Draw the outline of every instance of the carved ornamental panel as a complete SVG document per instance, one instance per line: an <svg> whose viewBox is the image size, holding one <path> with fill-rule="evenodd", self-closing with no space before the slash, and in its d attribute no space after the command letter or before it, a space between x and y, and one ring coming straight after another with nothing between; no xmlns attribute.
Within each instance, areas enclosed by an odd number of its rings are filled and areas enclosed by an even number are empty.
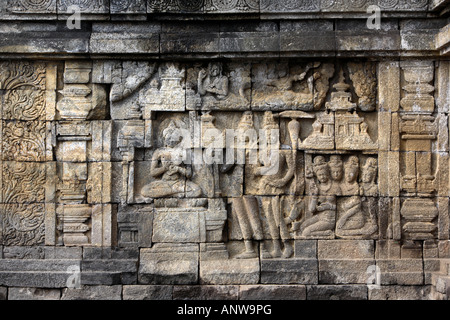
<svg viewBox="0 0 450 320"><path fill-rule="evenodd" d="M208 283L240 283L239 272L253 272L269 283L274 268L306 268L301 280L288 271L285 282L313 283L309 276L317 271L316 250L327 242L338 247L343 243L364 244L376 243L378 258L399 259L420 249L439 250L440 240L448 240L448 139L447 114L436 103L438 99L436 62L432 61L375 62L361 60L311 61L286 60L235 61L216 60L204 62L172 61L165 62L116 60L43 62L5 61L0 63L1 122L1 179L0 244L4 246L42 246L139 248L141 259L139 283L171 283L179 276L188 284L197 282L199 260L202 280ZM212 1L209 8L226 9L226 4ZM238 1L252 8L252 2ZM213 275L220 270L225 278ZM362 282L362 278L344 280ZM112 2L117 8L123 3Z"/></svg>

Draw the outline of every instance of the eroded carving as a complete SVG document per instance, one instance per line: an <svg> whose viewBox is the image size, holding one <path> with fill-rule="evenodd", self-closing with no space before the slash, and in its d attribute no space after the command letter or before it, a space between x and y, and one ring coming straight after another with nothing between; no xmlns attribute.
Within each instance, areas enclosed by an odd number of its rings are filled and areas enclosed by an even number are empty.
<svg viewBox="0 0 450 320"><path fill-rule="evenodd" d="M45 226L44 222L45 212L44 204L36 203L22 203L20 204L4 204L2 208L3 214L3 244L11 246L17 245L18 246L25 246L38 245L44 243L45 233Z"/></svg>
<svg viewBox="0 0 450 320"><path fill-rule="evenodd" d="M150 88L146 91L141 91L140 100L140 105L144 107L144 118L148 119L149 118L148 114L152 111L184 111L186 104L184 84L185 74L185 69L177 64L175 63L169 63L164 65L160 65L157 74L150 80Z"/></svg>
<svg viewBox="0 0 450 320"><path fill-rule="evenodd" d="M211 62L205 67L196 67L188 69L187 98L187 109L215 110L245 110L250 108L250 90L251 86L250 73L250 66L247 64L238 64L234 63L224 64L220 62Z"/></svg>
<svg viewBox="0 0 450 320"><path fill-rule="evenodd" d="M363 111L371 111L375 110L376 106L376 88L377 84L376 73L376 63L348 63L349 75L351 80L352 80L355 91L359 98L358 105L359 109Z"/></svg>
<svg viewBox="0 0 450 320"><path fill-rule="evenodd" d="M308 111L320 109L325 94L328 89L328 82L334 72L334 68L331 64L311 63L304 66L292 66L287 63L267 63L265 64L258 64L253 66L253 83L252 106L258 110L285 110L290 109Z"/></svg>

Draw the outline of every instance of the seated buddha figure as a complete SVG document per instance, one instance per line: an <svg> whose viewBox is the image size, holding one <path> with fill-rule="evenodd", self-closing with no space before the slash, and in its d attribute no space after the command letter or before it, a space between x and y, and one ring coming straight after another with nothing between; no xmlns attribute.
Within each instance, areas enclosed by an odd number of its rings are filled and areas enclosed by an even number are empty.
<svg viewBox="0 0 450 320"><path fill-rule="evenodd" d="M163 131L164 147L158 149L153 153L150 171L150 175L158 180L152 182L143 187L141 191L142 196L150 198L169 197L181 198L185 197L189 198L200 197L202 193L201 188L195 183L189 180L192 175L191 169L183 165L183 159L186 152L182 146L183 136L181 130L172 121L167 128Z"/></svg>

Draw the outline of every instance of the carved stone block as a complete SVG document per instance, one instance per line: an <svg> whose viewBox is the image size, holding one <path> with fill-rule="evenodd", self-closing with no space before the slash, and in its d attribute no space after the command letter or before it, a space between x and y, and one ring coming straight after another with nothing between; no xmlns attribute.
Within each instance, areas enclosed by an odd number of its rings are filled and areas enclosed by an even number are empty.
<svg viewBox="0 0 450 320"><path fill-rule="evenodd" d="M156 207L155 212L153 230L153 242L182 243L219 242L223 241L222 233L226 218L226 210L213 207L210 202L209 209L204 207L196 207L193 203L184 207ZM212 202L215 200L211 199L208 201Z"/></svg>
<svg viewBox="0 0 450 320"><path fill-rule="evenodd" d="M47 154L47 146L46 142L47 136L47 126L45 122L31 121L24 122L20 121L19 122L13 121L2 121L2 146L3 152L2 159L6 161L31 161L35 162L40 161L45 161Z"/></svg>
<svg viewBox="0 0 450 320"><path fill-rule="evenodd" d="M111 14L139 14L146 13L147 9L146 0L110 0L110 10Z"/></svg>
<svg viewBox="0 0 450 320"><path fill-rule="evenodd" d="M178 0L172 0L168 1L162 0L148 0L147 5L147 9L149 13L168 12L174 13L193 12L203 12L204 8L204 0L196 0L191 2L187 2Z"/></svg>
<svg viewBox="0 0 450 320"><path fill-rule="evenodd" d="M291 259L287 260L281 259L263 259L261 262L261 283L266 284L318 284L319 279L318 268L318 261L315 259Z"/></svg>
<svg viewBox="0 0 450 320"><path fill-rule="evenodd" d="M250 107L250 91L251 87L250 68L250 64L238 64L234 63L226 64L219 63L210 63L207 65L199 65L188 69L187 74L186 105L188 110L248 110Z"/></svg>
<svg viewBox="0 0 450 320"><path fill-rule="evenodd" d="M282 3L272 0L260 0L260 8L261 12L310 12L319 11L320 7L319 3L314 1L306 0L295 0L289 1Z"/></svg>
<svg viewBox="0 0 450 320"><path fill-rule="evenodd" d="M51 13L56 14L56 0L46 0L37 2L33 1L17 1L19 2L8 0L7 3L8 7L8 11L12 13L22 13L43 14L47 14Z"/></svg>
<svg viewBox="0 0 450 320"><path fill-rule="evenodd" d="M119 206L117 215L118 229L118 244L122 247L151 247L152 243L152 235L154 211L152 206L145 206L136 205L132 206Z"/></svg>
<svg viewBox="0 0 450 320"><path fill-rule="evenodd" d="M226 1L214 0L205 0L205 12L208 13L239 13L237 12L254 13L259 12L259 6L260 0L230 0Z"/></svg>
<svg viewBox="0 0 450 320"><path fill-rule="evenodd" d="M2 192L2 203L29 203L38 202L42 203L51 199L46 198L47 193L46 189L50 188L50 185L46 186L48 181L49 185L52 181L51 172L47 172L46 164L40 163L14 162L2 162L2 179L3 183Z"/></svg>
<svg viewBox="0 0 450 320"><path fill-rule="evenodd" d="M334 72L334 67L329 64L322 64L318 62L301 65L296 65L285 62L266 62L268 63L254 64L252 68L252 110L270 110L274 111L291 109L296 110L310 111L320 109L323 102L322 97L328 89L329 81Z"/></svg>
<svg viewBox="0 0 450 320"><path fill-rule="evenodd" d="M140 256L140 262L138 280L139 284L196 284L198 280L199 269L199 249L198 245L192 244L159 244L150 249L141 249Z"/></svg>
<svg viewBox="0 0 450 320"><path fill-rule="evenodd" d="M391 285L395 284L402 285L420 285L424 284L423 262L419 259L385 260L377 259L377 265L381 272L381 285Z"/></svg>
<svg viewBox="0 0 450 320"><path fill-rule="evenodd" d="M251 259L239 260L223 260L201 261L200 264L200 282L203 284L212 284L216 285L220 284L224 285L239 284L247 285L252 284L256 284L259 282L260 272L260 266L259 259Z"/></svg>
<svg viewBox="0 0 450 320"><path fill-rule="evenodd" d="M76 0L58 0L58 6L57 8L59 13L62 14L71 12L70 8L75 6L80 12L87 14L104 14L109 13L109 0L96 0L92 1Z"/></svg>
<svg viewBox="0 0 450 320"><path fill-rule="evenodd" d="M40 245L44 243L45 237L45 226L44 222L45 218L45 205L41 203L24 204L24 203L1 204L2 232L2 243L7 246L25 246Z"/></svg>
<svg viewBox="0 0 450 320"><path fill-rule="evenodd" d="M306 300L306 286L302 285L291 285L287 286L283 285L241 285L240 288L239 295L241 300L278 300L276 299L285 300Z"/></svg>

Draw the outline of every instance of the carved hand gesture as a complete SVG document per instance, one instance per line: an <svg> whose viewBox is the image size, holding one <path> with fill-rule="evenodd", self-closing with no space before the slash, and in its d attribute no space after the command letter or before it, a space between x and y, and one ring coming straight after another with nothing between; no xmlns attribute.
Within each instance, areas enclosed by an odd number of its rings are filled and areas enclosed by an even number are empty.
<svg viewBox="0 0 450 320"><path fill-rule="evenodd" d="M198 75L198 78L201 79L202 79L206 78L207 74L206 70L202 69L202 71L201 69Z"/></svg>
<svg viewBox="0 0 450 320"><path fill-rule="evenodd" d="M313 195L318 195L319 193L319 189L315 182L315 181L312 180L310 183L310 193Z"/></svg>

